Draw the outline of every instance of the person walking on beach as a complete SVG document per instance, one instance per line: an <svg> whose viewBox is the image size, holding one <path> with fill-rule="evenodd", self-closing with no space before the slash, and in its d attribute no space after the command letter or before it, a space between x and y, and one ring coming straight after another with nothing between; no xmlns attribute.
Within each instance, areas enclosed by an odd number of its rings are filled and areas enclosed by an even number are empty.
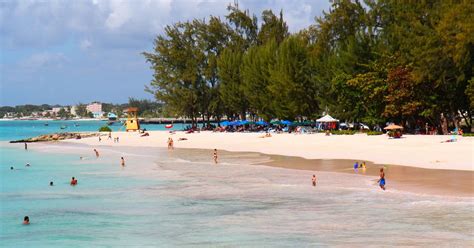
<svg viewBox="0 0 474 248"><path fill-rule="evenodd" d="M77 184L78 182L76 178L75 180L75 177L72 177L70 184L72 186L78 185Z"/></svg>
<svg viewBox="0 0 474 248"><path fill-rule="evenodd" d="M312 180L312 184L315 188L317 181L317 179L314 173L313 175Z"/></svg>
<svg viewBox="0 0 474 248"><path fill-rule="evenodd" d="M169 150L173 150L174 148L174 142L172 138L170 136L168 139L168 148Z"/></svg>
<svg viewBox="0 0 474 248"><path fill-rule="evenodd" d="M109 132L108 137L108 139L112 139L111 132Z"/></svg>
<svg viewBox="0 0 474 248"><path fill-rule="evenodd" d="M379 185L381 189L385 190L385 180L384 175L385 177L384 170L383 168L380 168L380 179L378 181Z"/></svg>
<svg viewBox="0 0 474 248"><path fill-rule="evenodd" d="M99 157L99 153L95 148L94 151L97 159Z"/></svg>
<svg viewBox="0 0 474 248"><path fill-rule="evenodd" d="M26 142L24 144L24 149L27 150L28 150L28 146Z"/></svg>
<svg viewBox="0 0 474 248"><path fill-rule="evenodd" d="M214 149L213 158L216 165L218 162L218 160L217 149Z"/></svg>
<svg viewBox="0 0 474 248"><path fill-rule="evenodd" d="M123 157L121 157L121 166L124 167L125 167L125 162Z"/></svg>

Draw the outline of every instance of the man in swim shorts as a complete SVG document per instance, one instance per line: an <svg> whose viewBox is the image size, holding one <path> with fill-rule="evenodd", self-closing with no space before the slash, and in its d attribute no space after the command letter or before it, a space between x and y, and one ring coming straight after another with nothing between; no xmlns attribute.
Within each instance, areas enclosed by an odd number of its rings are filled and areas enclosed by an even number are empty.
<svg viewBox="0 0 474 248"><path fill-rule="evenodd" d="M97 159L99 157L99 153L95 148L94 151Z"/></svg>
<svg viewBox="0 0 474 248"><path fill-rule="evenodd" d="M314 173L313 175L312 180L312 184L315 188L316 185L317 179Z"/></svg>
<svg viewBox="0 0 474 248"><path fill-rule="evenodd" d="M382 167L380 170L380 179L378 181L379 185L381 189L385 190L385 184L384 171Z"/></svg>
<svg viewBox="0 0 474 248"><path fill-rule="evenodd" d="M125 167L125 162L123 157L121 157L121 166L124 167Z"/></svg>

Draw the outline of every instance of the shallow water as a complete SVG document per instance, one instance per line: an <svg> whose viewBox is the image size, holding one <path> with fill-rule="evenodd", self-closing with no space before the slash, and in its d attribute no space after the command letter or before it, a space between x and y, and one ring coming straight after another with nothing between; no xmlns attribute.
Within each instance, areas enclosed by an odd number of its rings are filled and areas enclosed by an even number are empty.
<svg viewBox="0 0 474 248"><path fill-rule="evenodd" d="M45 134L61 132L96 132L101 127L107 125L108 121L94 120L81 121L67 120L50 121L42 120L33 120L29 121L23 120L9 120L7 121L0 121L0 140L14 140L33 137ZM142 124L140 128L145 128L148 130L167 130L164 124ZM124 131L124 127L119 123L117 122L109 127L114 131ZM175 124L171 130L183 130L186 124ZM65 129L61 129L61 127L65 127Z"/></svg>
<svg viewBox="0 0 474 248"><path fill-rule="evenodd" d="M375 177L329 172L318 172L318 187L311 187L311 172L259 166L253 163L269 160L264 155L245 153L237 154L220 153L220 164L213 165L211 153L202 150L170 151L154 148L100 148L101 157L97 160L89 147L61 143L52 145L32 144L27 152L23 150L21 144L2 144L1 151L0 231L1 247L64 247L72 244L79 247L102 246L237 246L254 247L258 246L297 247L321 246L378 247L386 245L425 246L471 246L473 242L474 219L473 198L441 197L408 193L391 190L383 192L375 184ZM75 188L68 185L71 176L77 176L79 183ZM24 215L29 215L31 222L28 227L21 224ZM122 169L118 162L121 155L125 157L126 167ZM54 187L47 186L50 180L56 182ZM27 168L23 165L28 162L33 166ZM17 170L10 171L12 164Z"/></svg>

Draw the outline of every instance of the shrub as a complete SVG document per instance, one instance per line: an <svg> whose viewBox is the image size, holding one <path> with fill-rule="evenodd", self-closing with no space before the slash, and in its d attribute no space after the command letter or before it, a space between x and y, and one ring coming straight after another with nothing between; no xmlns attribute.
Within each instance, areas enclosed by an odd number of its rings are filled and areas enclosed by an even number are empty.
<svg viewBox="0 0 474 248"><path fill-rule="evenodd" d="M112 132L111 128L107 126L103 126L99 128L99 132Z"/></svg>
<svg viewBox="0 0 474 248"><path fill-rule="evenodd" d="M368 134L366 135L382 135L383 133L384 132L376 131L370 131L366 133Z"/></svg>
<svg viewBox="0 0 474 248"><path fill-rule="evenodd" d="M356 133L358 131L352 130L332 130L331 133L333 135L352 135Z"/></svg>
<svg viewBox="0 0 474 248"><path fill-rule="evenodd" d="M461 136L466 137L474 137L474 133L463 133L463 135Z"/></svg>

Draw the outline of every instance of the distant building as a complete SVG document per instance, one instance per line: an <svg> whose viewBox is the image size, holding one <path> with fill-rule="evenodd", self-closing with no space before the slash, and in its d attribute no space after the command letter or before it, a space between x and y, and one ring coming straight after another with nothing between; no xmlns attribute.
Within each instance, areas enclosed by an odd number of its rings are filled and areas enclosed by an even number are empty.
<svg viewBox="0 0 474 248"><path fill-rule="evenodd" d="M102 104L98 102L94 102L86 106L87 111L92 113L95 119L96 118L101 118L103 116L102 105Z"/></svg>
<svg viewBox="0 0 474 248"><path fill-rule="evenodd" d="M71 106L70 109L70 113L75 116L77 116L77 106Z"/></svg>
<svg viewBox="0 0 474 248"><path fill-rule="evenodd" d="M53 107L52 109L52 113L56 113L55 114L59 113L59 111L60 111L62 107Z"/></svg>

